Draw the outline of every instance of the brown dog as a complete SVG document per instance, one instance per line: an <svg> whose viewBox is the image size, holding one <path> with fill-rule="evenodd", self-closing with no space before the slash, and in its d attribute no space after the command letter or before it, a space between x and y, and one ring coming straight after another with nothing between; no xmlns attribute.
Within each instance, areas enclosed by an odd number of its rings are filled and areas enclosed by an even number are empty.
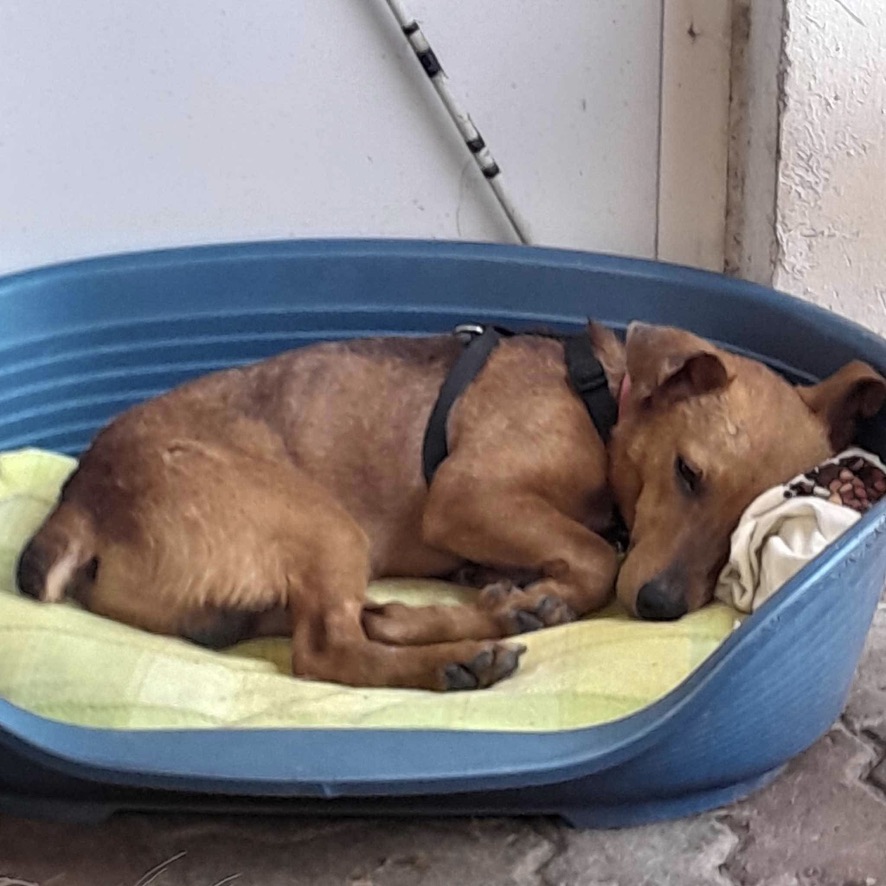
<svg viewBox="0 0 886 886"><path fill-rule="evenodd" d="M630 528L632 543L616 583L620 601L644 618L674 618L707 602L741 512L759 492L813 466L851 441L857 417L874 415L886 397L886 381L866 364L852 363L818 386L795 388L762 365L720 350L685 331L634 324L624 346L602 326L587 331L621 409L608 454L581 401L567 384L563 344L554 338L521 335L503 341L449 414L449 452L428 489L421 475L420 453L429 411L460 346L452 337L370 340L318 345L195 381L126 412L100 433L63 490L61 501L23 553L17 574L21 590L46 602L73 596L94 612L152 631L220 646L251 635L291 630L294 674L355 685L458 689L485 687L514 671L521 648L495 641L539 626L560 624L605 605L616 582L617 554L599 534L612 521L613 497ZM366 606L365 585L376 576L446 576L468 562L537 576L524 588L495 584L471 606Z"/></svg>

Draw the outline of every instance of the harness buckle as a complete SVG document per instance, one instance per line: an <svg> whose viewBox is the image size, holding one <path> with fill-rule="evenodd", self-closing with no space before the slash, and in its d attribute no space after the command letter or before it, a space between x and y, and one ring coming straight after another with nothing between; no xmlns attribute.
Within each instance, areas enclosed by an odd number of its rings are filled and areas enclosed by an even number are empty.
<svg viewBox="0 0 886 886"><path fill-rule="evenodd" d="M452 330L452 334L459 339L462 344L466 344L476 337L485 333L485 327L479 324L467 323L458 325Z"/></svg>

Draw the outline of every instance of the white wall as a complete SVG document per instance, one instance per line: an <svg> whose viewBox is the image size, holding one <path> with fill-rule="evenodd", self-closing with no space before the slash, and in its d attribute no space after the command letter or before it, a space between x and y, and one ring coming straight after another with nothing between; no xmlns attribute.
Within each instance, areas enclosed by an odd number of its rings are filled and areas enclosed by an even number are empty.
<svg viewBox="0 0 886 886"><path fill-rule="evenodd" d="M291 236L366 235L508 240L512 236L381 0L157 0L148 4L131 0L0 0L0 272L78 256L171 245ZM538 242L649 256L655 254L661 4L628 0L448 0L412 0L429 36L499 161Z"/></svg>
<svg viewBox="0 0 886 886"><path fill-rule="evenodd" d="M886 75L886 2L878 0L786 0L787 28L777 204L777 255L774 279L775 285L857 319L881 333L886 333Z"/></svg>

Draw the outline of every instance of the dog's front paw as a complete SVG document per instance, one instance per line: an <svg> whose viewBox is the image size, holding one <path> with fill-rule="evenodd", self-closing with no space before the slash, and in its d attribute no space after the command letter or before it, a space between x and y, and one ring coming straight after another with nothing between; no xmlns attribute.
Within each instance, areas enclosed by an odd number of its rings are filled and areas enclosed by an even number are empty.
<svg viewBox="0 0 886 886"><path fill-rule="evenodd" d="M514 582L507 578L503 578L487 584L483 587L480 593L479 600L481 606L488 609L494 609L498 608L515 594L519 594L521 590Z"/></svg>
<svg viewBox="0 0 886 886"><path fill-rule="evenodd" d="M526 646L498 643L490 645L485 649L466 662L454 662L444 667L444 687L446 691L456 691L480 689L488 687L509 676L517 669L520 657L526 650Z"/></svg>
<svg viewBox="0 0 886 886"><path fill-rule="evenodd" d="M497 617L506 636L511 636L538 630L543 628L566 624L575 621L577 616L574 610L556 595L548 594L535 598L528 594L517 595L500 607Z"/></svg>

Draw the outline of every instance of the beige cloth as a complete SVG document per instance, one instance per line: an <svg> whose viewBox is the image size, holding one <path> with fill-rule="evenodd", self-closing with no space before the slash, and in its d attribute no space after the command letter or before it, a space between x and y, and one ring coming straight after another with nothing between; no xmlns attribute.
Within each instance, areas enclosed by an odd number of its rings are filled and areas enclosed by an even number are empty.
<svg viewBox="0 0 886 886"><path fill-rule="evenodd" d="M804 566L861 518L860 510L837 501L833 489L819 485L817 472L810 472L760 495L746 510L732 535L730 557L718 580L714 597L746 613L755 611ZM857 462L859 458L881 471L886 471L882 462L869 452L852 447L819 466ZM879 499L883 493L871 490L871 503Z"/></svg>

